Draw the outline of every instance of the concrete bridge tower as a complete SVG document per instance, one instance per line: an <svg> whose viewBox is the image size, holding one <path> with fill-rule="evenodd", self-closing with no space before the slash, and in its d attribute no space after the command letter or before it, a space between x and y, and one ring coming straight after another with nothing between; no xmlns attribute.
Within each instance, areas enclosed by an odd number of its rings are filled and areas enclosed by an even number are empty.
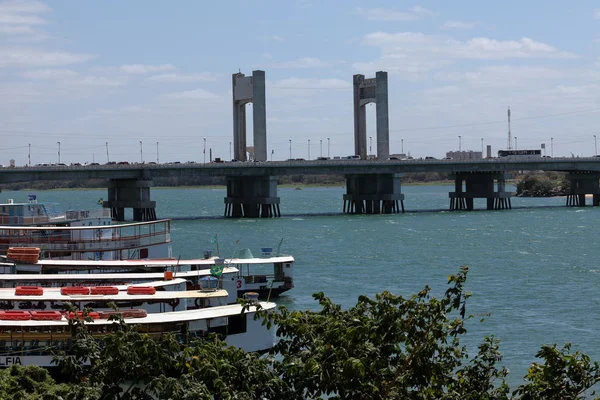
<svg viewBox="0 0 600 400"><path fill-rule="evenodd" d="M240 72L232 75L233 111L233 132L234 158L240 161L247 161L246 150L247 146L246 141L246 112L245 107L247 103L253 103L253 130L254 152L254 160L261 161L267 161L266 122L266 87L265 72L260 70L255 70L249 78Z"/></svg>
<svg viewBox="0 0 600 400"><path fill-rule="evenodd" d="M253 161L267 161L266 119L266 86L265 71L255 70L249 78L240 72L232 75L233 113L233 128L234 158L240 161L247 161L246 122L246 104L252 102L253 106ZM263 217L280 217L279 200L277 193L277 185L278 177L269 175L241 177L237 176L226 176L227 188L227 196L224 200L225 204L224 216L233 218L248 217L252 218Z"/></svg>
<svg viewBox="0 0 600 400"><path fill-rule="evenodd" d="M389 124L388 101L388 81L387 72L378 71L375 78L365 79L364 75L353 75L354 109L354 128L355 154L360 156L364 161L367 157L366 111L365 106L370 103L376 103L376 142L377 158L380 160L387 160L389 156Z"/></svg>

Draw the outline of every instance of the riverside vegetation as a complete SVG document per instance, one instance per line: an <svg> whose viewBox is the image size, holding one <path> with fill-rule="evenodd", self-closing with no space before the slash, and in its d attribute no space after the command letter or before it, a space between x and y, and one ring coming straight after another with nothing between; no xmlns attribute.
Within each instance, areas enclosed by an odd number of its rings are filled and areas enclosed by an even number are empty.
<svg viewBox="0 0 600 400"><path fill-rule="evenodd" d="M458 273L449 277L447 291L439 298L433 297L429 286L407 298L384 292L373 298L360 296L355 307L345 310L320 293L312 295L320 304L320 311L289 311L283 307L272 313L260 312L264 324L277 324L278 345L266 356L259 356L226 346L213 335L184 348L169 334L155 341L126 325L116 315L113 332L104 337L101 343L90 336L80 320L72 321L72 357L57 357L60 381L41 368L15 366L0 372L0 398L27 399L378 399L498 399L572 399L597 398L593 390L600 378L600 366L583 353L571 350L570 346L544 345L537 354L538 361L532 363L521 385L511 390L505 380L510 372L498 365L502 362L498 339L486 336L479 345L477 354L470 356L460 340L466 332L466 322L476 317L467 315L467 302L471 294L464 289L469 268L462 266Z"/></svg>

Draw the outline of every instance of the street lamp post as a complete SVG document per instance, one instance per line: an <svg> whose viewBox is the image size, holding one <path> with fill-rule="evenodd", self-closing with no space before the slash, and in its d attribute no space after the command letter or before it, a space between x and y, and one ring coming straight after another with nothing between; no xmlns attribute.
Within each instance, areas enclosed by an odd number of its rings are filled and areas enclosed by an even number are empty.
<svg viewBox="0 0 600 400"><path fill-rule="evenodd" d="M517 139L516 135L515 137L514 135L515 146L515 150L518 150Z"/></svg>
<svg viewBox="0 0 600 400"><path fill-rule="evenodd" d="M107 163L111 162L110 161L109 155L109 151L108 142L105 142L106 148L107 159Z"/></svg>
<svg viewBox="0 0 600 400"><path fill-rule="evenodd" d="M293 140L289 139L289 155L290 153L289 158L291 162L292 159L292 141Z"/></svg>
<svg viewBox="0 0 600 400"><path fill-rule="evenodd" d="M401 154L404 155L403 144L403 139L401 139Z"/></svg>
<svg viewBox="0 0 600 400"><path fill-rule="evenodd" d="M323 155L322 152L322 145L323 141L324 140L320 139L320 157L321 159Z"/></svg>
<svg viewBox="0 0 600 400"><path fill-rule="evenodd" d="M157 140L156 145L157 156L156 161L158 165L159 163L159 143Z"/></svg>
<svg viewBox="0 0 600 400"><path fill-rule="evenodd" d="M60 165L60 148L61 142L59 141L57 142L58 146L58 162Z"/></svg>
<svg viewBox="0 0 600 400"><path fill-rule="evenodd" d="M459 152L461 152L461 135L458 136L459 142Z"/></svg>
<svg viewBox="0 0 600 400"><path fill-rule="evenodd" d="M373 154L372 153L372 136L369 136L369 155Z"/></svg>
<svg viewBox="0 0 600 400"><path fill-rule="evenodd" d="M28 147L28 166L31 166L31 157L30 159L31 151L31 145L29 142Z"/></svg>
<svg viewBox="0 0 600 400"><path fill-rule="evenodd" d="M482 136L481 141L481 148L482 158L486 158L484 156L484 139Z"/></svg>
<svg viewBox="0 0 600 400"><path fill-rule="evenodd" d="M597 156L598 152L597 154L597 139L596 135L593 135L594 139L595 147L595 151L594 155Z"/></svg>
<svg viewBox="0 0 600 400"><path fill-rule="evenodd" d="M232 151L231 149L232 143L230 140L229 145L229 158L232 159Z"/></svg>
<svg viewBox="0 0 600 400"><path fill-rule="evenodd" d="M327 152L328 160L330 157L330 139L328 136L327 141L327 150L328 148Z"/></svg>
<svg viewBox="0 0 600 400"><path fill-rule="evenodd" d="M308 139L308 155L307 160L310 160L310 139Z"/></svg>
<svg viewBox="0 0 600 400"><path fill-rule="evenodd" d="M139 143L140 145L140 162L143 163L143 143L140 139Z"/></svg>
<svg viewBox="0 0 600 400"><path fill-rule="evenodd" d="M553 157L553 137L551 137L551 157Z"/></svg>
<svg viewBox="0 0 600 400"><path fill-rule="evenodd" d="M205 165L206 161L206 138L203 138L203 162Z"/></svg>

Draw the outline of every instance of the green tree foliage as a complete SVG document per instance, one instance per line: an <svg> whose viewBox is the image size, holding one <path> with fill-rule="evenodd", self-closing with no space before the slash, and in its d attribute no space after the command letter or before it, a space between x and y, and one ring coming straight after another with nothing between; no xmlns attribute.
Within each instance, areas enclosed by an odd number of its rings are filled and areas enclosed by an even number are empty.
<svg viewBox="0 0 600 400"><path fill-rule="evenodd" d="M568 181L565 178L564 174L552 173L546 173L544 174L525 174L517 183L517 196L526 197L541 197L562 196L566 195L569 185Z"/></svg>
<svg viewBox="0 0 600 400"><path fill-rule="evenodd" d="M509 372L499 365L502 360L497 339L485 337L474 356L470 358L460 340L466 331L466 305L471 294L464 289L468 268L462 267L459 273L449 277L449 287L440 298L433 297L429 287L407 298L384 292L373 298L360 296L356 305L344 310L321 293L313 295L320 305L320 311L290 311L282 307L276 312L259 311L257 315L266 325L277 324L280 340L271 354L262 357L227 346L215 336L199 339L188 346L181 346L182 337L168 334L153 338L125 324L118 314L114 317L113 332L99 341L89 335L82 320L75 318L71 324L73 338L71 357L58 357L58 364L67 380L68 386L56 384L40 368L14 368L2 372L0 383L0 398L41 399L298 399L441 399L445 400L574 399L594 398L593 389L600 379L600 367L583 353L571 352L570 347L543 346L537 356L542 361L531 364L524 383L511 393L505 380Z"/></svg>

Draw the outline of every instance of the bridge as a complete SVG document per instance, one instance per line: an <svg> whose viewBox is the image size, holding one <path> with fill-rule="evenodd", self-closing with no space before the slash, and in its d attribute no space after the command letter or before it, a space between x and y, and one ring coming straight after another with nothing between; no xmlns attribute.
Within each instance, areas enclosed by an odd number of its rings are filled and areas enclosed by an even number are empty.
<svg viewBox="0 0 600 400"><path fill-rule="evenodd" d="M281 215L277 186L278 177L284 175L344 175L346 179L346 193L343 197L343 212L371 214L404 212L404 195L401 190L401 178L404 173L421 172L447 173L455 182L454 191L449 193L450 210L472 210L474 198L487 198L487 210L511 209L511 192L505 191L505 182L513 171L553 171L566 172L571 185L566 201L566 206L584 206L586 194L592 194L592 205L600 206L600 158L544 158L538 157L512 158L508 157L467 161L445 160L332 160L286 161L162 164L97 165L25 167L10 167L0 168L0 184L46 180L71 180L104 179L108 181L108 200L102 205L111 209L116 220L124 220L124 208L132 208L134 221L156 220L155 202L150 199L150 190L153 178L184 177L226 177L227 195L224 200L226 217L277 217Z"/></svg>

